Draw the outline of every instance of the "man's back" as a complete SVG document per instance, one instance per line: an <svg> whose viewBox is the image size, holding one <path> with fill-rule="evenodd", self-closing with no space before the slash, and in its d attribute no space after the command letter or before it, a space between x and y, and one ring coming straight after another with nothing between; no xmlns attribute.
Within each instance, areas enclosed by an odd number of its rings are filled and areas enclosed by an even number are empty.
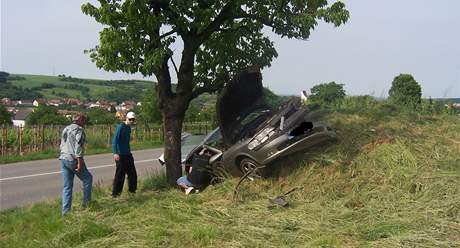
<svg viewBox="0 0 460 248"><path fill-rule="evenodd" d="M82 127L76 124L72 124L66 127L65 127L62 133L61 139L60 150L60 154L59 159L69 160L73 160L77 157L82 157L84 153L84 145L86 141L86 136Z"/></svg>

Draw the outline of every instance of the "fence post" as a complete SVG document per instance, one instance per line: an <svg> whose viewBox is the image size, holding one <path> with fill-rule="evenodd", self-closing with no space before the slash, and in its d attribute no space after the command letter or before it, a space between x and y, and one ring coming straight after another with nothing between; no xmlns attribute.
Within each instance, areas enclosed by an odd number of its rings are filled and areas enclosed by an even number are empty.
<svg viewBox="0 0 460 248"><path fill-rule="evenodd" d="M18 152L21 157L22 155L22 144L23 146L22 141L22 127L20 126L18 126L18 134L19 148Z"/></svg>
<svg viewBox="0 0 460 248"><path fill-rule="evenodd" d="M41 149L39 150L43 151L45 146L45 137L44 126L43 124L38 127L42 129L40 131L41 139Z"/></svg>
<svg viewBox="0 0 460 248"><path fill-rule="evenodd" d="M4 135L5 133L5 126L3 123L2 128L2 132L1 147L1 155L4 156L5 154L5 140L6 140Z"/></svg>
<svg viewBox="0 0 460 248"><path fill-rule="evenodd" d="M164 140L164 133L163 135L164 129L163 128L163 124L162 124L159 129L160 129L159 132L160 130L159 134L160 132L160 140L163 144L164 141L163 138Z"/></svg>
<svg viewBox="0 0 460 248"><path fill-rule="evenodd" d="M112 125L109 125L108 133L107 138L107 145L110 145L111 143L111 137L112 129Z"/></svg>

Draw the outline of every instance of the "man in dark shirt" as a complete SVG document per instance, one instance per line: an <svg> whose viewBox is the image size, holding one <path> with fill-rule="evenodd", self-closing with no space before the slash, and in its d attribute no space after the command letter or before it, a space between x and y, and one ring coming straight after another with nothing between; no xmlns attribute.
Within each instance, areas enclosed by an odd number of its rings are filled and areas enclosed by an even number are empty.
<svg viewBox="0 0 460 248"><path fill-rule="evenodd" d="M137 189L137 174L136 169L134 164L134 160L130 150L131 127L135 122L135 112L128 112L126 116L126 120L122 123L118 124L112 141L112 149L114 157L116 164L116 169L113 184L112 197L116 198L122 193L125 177L127 175L128 182L129 192L135 193Z"/></svg>
<svg viewBox="0 0 460 248"><path fill-rule="evenodd" d="M179 178L176 183L181 187L184 188L187 195L193 191L198 192L198 188L206 187L210 183L212 179L211 174L209 168L209 158L213 155L208 151L206 151L202 154L195 154L192 160L192 164L186 168L186 175Z"/></svg>

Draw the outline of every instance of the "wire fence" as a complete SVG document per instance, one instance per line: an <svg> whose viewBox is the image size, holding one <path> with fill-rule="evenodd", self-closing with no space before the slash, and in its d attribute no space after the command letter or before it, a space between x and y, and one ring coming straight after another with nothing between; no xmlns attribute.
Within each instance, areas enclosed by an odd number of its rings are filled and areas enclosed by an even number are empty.
<svg viewBox="0 0 460 248"><path fill-rule="evenodd" d="M0 132L1 139L0 148L0 156L19 155L23 155L34 152L44 151L50 149L57 149L60 143L61 133L65 126L57 125L42 125L19 127L8 125L2 125ZM85 131L87 138L87 145L88 149L109 147L116 127L115 125L94 125L85 127ZM131 143L143 142L147 142L163 143L163 126L158 124L142 125L140 124L133 127L131 136L132 138ZM212 130L215 126L212 122L193 122L191 123L183 123L183 132L195 134L206 134Z"/></svg>

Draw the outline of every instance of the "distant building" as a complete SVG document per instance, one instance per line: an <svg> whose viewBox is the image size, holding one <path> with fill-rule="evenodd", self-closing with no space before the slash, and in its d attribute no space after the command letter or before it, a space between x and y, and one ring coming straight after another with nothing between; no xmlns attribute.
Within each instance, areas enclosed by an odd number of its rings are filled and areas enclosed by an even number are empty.
<svg viewBox="0 0 460 248"><path fill-rule="evenodd" d="M34 101L30 100L18 100L17 105L28 107L31 107L35 105L33 105Z"/></svg>
<svg viewBox="0 0 460 248"><path fill-rule="evenodd" d="M73 115L80 114L81 114L83 113L79 111L67 110L58 110L58 114L62 115L70 119L71 119Z"/></svg>
<svg viewBox="0 0 460 248"><path fill-rule="evenodd" d="M52 99L51 101L50 99L47 103L47 105L59 107L62 103L62 101L58 99Z"/></svg>
<svg viewBox="0 0 460 248"><path fill-rule="evenodd" d="M84 104L78 99L72 98L66 98L65 100L64 98L64 103L70 105L74 106L76 105L80 105Z"/></svg>
<svg viewBox="0 0 460 248"><path fill-rule="evenodd" d="M6 106L13 106L13 101L9 98L2 98L0 101L0 103Z"/></svg>
<svg viewBox="0 0 460 248"><path fill-rule="evenodd" d="M29 114L33 112L33 108L20 108L22 109L18 109L18 110L15 114L12 121L14 126L24 127L26 123L26 120L29 115Z"/></svg>

